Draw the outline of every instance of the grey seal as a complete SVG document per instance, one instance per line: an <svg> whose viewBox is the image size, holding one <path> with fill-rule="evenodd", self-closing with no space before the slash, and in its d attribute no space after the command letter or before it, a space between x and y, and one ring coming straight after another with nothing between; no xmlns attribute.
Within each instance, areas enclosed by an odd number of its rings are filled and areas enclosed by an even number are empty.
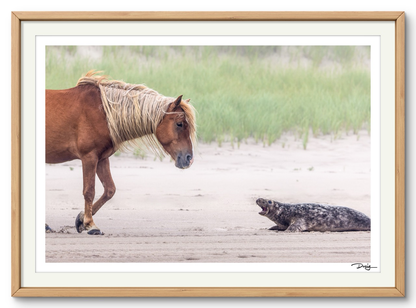
<svg viewBox="0 0 416 308"><path fill-rule="evenodd" d="M335 232L344 231L371 231L371 219L364 214L351 208L339 206L325 205L313 203L289 204L271 200L260 198L255 202L263 209L259 214L268 218L276 224L268 230L276 230L288 232L317 231L331 231Z"/></svg>

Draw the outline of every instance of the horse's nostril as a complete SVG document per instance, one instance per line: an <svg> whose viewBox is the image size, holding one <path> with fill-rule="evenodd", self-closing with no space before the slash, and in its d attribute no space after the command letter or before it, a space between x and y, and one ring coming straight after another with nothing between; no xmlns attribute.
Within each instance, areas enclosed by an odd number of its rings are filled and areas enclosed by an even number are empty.
<svg viewBox="0 0 416 308"><path fill-rule="evenodd" d="M190 162L192 158L192 155L188 154L187 153L186 158L187 162Z"/></svg>

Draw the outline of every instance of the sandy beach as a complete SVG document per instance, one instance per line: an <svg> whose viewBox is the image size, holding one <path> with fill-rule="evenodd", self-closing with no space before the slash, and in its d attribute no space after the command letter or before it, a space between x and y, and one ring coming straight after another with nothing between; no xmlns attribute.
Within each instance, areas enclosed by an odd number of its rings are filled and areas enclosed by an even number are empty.
<svg viewBox="0 0 416 308"><path fill-rule="evenodd" d="M269 147L250 141L238 144L223 143L220 148L216 143L198 145L193 166L187 170L178 170L168 157L161 161L150 154L144 159L136 157L131 153L124 153L117 157L113 156L110 161L113 178L117 188L116 194L94 217L95 222L106 235L100 236L90 236L85 233L77 234L74 225L75 217L83 208L81 161L46 166L46 222L56 233L46 233L46 262L240 262L321 263L342 262L370 262L370 232L317 232L287 233L267 230L275 224L257 213L261 210L254 201L260 197L291 203L312 202L345 206L361 211L370 217L370 136L365 130L358 135L349 134L333 141L329 135L309 139L307 150L303 149L302 142L291 135L286 135ZM97 177L96 186L96 200L101 194L103 189Z"/></svg>

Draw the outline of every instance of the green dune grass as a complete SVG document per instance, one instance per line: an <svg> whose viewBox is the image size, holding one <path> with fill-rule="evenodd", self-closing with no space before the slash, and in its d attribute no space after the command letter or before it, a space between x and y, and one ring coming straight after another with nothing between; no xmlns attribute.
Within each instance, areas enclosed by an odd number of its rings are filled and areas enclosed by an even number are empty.
<svg viewBox="0 0 416 308"><path fill-rule="evenodd" d="M344 132L357 131L364 128L370 131L370 83L369 54L368 48L350 46L338 47L307 46L281 47L207 47L171 47L167 46L107 47L95 48L92 56L81 54L77 47L68 46L64 47L48 47L46 51L46 88L51 89L69 88L74 86L81 75L92 69L102 70L112 78L132 83L142 83L167 96L176 97L183 94L185 98L191 98L191 102L197 109L198 135L200 142L217 142L230 141L238 143L250 137L269 145L274 142L285 132L293 132L303 143L305 150L310 135L331 134L335 138Z"/></svg>

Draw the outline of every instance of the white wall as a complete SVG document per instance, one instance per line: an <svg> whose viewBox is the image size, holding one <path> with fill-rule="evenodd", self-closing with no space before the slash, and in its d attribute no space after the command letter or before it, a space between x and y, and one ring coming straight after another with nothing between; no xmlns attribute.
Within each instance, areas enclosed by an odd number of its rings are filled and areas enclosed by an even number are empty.
<svg viewBox="0 0 416 308"><path fill-rule="evenodd" d="M1 264L0 277L0 307L7 307L67 307L80 306L99 307L113 307L121 304L126 307L149 306L162 307L166 306L177 307L210 307L214 305L232 307L251 307L255 305L263 307L275 307L287 304L296 307L349 307L353 306L360 307L409 307L416 304L415 267L412 261L415 259L415 252L413 235L416 230L412 221L416 216L414 206L415 196L414 190L415 165L414 161L415 153L415 139L413 135L415 131L416 107L414 106L415 86L414 78L416 69L415 62L416 0L378 0L366 1L360 0L338 1L323 0L255 1L227 1L223 0L193 1L189 0L139 1L126 0L122 1L115 1L105 0L99 1L73 0L69 1L25 0L3 0L1 6L1 66L2 70L0 83L5 92L1 104L4 109L0 114L0 122L3 148L0 152L1 180L2 211L0 229ZM406 11L406 51L407 55L406 68L407 88L406 95L407 167L407 192L406 196L407 224L407 296L403 299L266 299L124 299L18 299L10 297L10 157L10 40L11 36L10 17L10 11L62 11L110 11L114 10L123 11L186 11L217 11L221 10L234 11L346 11Z"/></svg>

